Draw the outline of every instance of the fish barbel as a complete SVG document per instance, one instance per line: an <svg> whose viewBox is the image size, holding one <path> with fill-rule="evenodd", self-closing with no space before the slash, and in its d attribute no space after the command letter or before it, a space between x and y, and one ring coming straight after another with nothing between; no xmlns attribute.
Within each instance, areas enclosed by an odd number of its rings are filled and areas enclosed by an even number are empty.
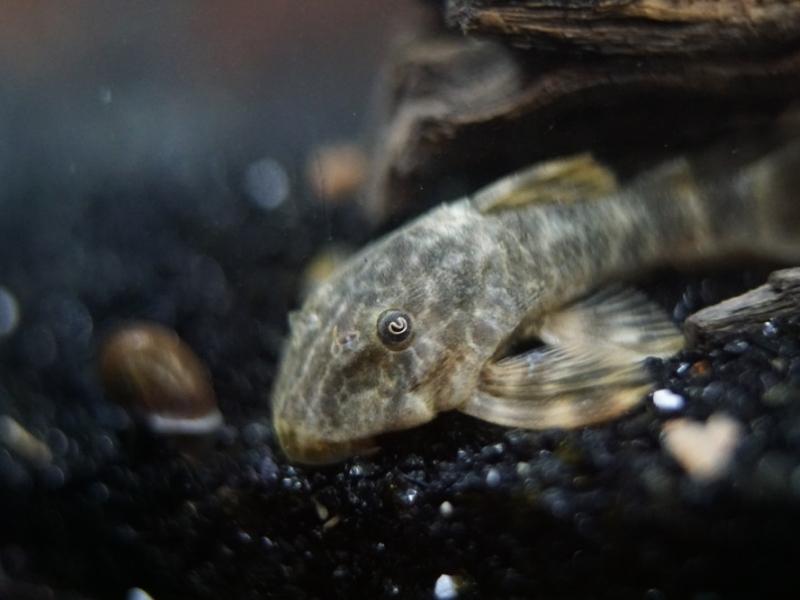
<svg viewBox="0 0 800 600"><path fill-rule="evenodd" d="M424 424L443 411L457 410L490 422L521 428L580 427L618 417L640 402L651 385L643 364L645 357L668 357L683 347L683 337L665 314L640 293L613 282L665 264L681 264L745 253L788 261L800 260L800 141L759 141L750 147L724 147L668 161L619 187L613 173L586 154L549 161L507 177L467 198L434 209L361 250L308 297L301 310L290 315L290 335L272 396L273 420L280 444L290 461L322 465L376 449L376 435Z"/></svg>

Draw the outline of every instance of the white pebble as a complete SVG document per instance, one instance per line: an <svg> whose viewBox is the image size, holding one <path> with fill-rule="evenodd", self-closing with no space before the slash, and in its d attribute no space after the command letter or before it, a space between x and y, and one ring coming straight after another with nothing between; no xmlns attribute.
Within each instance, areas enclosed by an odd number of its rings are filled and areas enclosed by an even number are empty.
<svg viewBox="0 0 800 600"><path fill-rule="evenodd" d="M409 506L413 505L416 501L419 494L418 489L410 488L401 493L400 497L404 504Z"/></svg>
<svg viewBox="0 0 800 600"><path fill-rule="evenodd" d="M140 588L130 588L127 593L127 600L154 600L152 596L145 591Z"/></svg>
<svg viewBox="0 0 800 600"><path fill-rule="evenodd" d="M653 404L659 409L663 411L676 411L681 410L684 406L685 400L682 396L667 389L659 389L653 393Z"/></svg>
<svg viewBox="0 0 800 600"><path fill-rule="evenodd" d="M494 468L490 468L487 473L485 477L486 483L489 487L496 487L500 484L501 480L501 476L498 470Z"/></svg>
<svg viewBox="0 0 800 600"><path fill-rule="evenodd" d="M440 505L439 510L441 516L447 518L453 515L453 506L449 501L445 501Z"/></svg>
<svg viewBox="0 0 800 600"><path fill-rule="evenodd" d="M434 591L435 597L439 600L452 600L458 597L456 582L450 575L442 574L436 581Z"/></svg>
<svg viewBox="0 0 800 600"><path fill-rule="evenodd" d="M763 323L762 330L762 334L766 337L774 337L779 331L775 324L769 320Z"/></svg>

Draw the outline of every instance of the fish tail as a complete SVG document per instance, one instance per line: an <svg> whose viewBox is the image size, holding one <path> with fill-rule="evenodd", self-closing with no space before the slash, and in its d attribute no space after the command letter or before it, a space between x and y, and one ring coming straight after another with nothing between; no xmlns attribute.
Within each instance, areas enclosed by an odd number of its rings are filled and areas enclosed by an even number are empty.
<svg viewBox="0 0 800 600"><path fill-rule="evenodd" d="M653 198L649 209L659 215L654 229L660 230L662 242L678 242L667 246L671 259L678 263L704 258L724 258L736 253L789 262L800 262L800 137L788 142L767 137L740 144L732 142L701 154L668 164L640 183L648 186L644 195ZM657 204L656 200L663 200L665 192L671 202Z"/></svg>
<svg viewBox="0 0 800 600"><path fill-rule="evenodd" d="M743 242L746 250L772 258L789 262L800 262L800 139L796 139L770 152L744 168L732 183L739 200L739 224L734 230Z"/></svg>

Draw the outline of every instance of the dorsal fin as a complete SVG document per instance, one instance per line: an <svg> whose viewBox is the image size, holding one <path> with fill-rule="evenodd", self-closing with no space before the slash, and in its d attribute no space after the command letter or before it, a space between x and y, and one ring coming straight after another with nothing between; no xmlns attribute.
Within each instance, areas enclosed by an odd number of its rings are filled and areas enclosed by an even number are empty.
<svg viewBox="0 0 800 600"><path fill-rule="evenodd" d="M499 210L512 209L534 204L572 202L577 200L608 195L617 188L616 178L610 170L600 164L588 153L584 153L543 162L503 178L478 191L472 198L473 205L482 213L489 213Z"/></svg>

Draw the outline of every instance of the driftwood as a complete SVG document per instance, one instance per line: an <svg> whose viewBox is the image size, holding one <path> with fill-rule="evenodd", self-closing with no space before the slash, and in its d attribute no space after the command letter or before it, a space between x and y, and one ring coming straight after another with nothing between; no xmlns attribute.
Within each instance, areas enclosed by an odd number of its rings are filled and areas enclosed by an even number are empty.
<svg viewBox="0 0 800 600"><path fill-rule="evenodd" d="M407 216L440 201L452 199L509 172L546 158L590 150L625 175L676 153L702 145L730 132L768 123L800 96L800 43L792 44L800 34L797 18L800 3L739 1L720 3L719 20L705 22L706 31L738 31L742 17L736 11L752 8L752 27L737 38L733 33L708 38L708 53L656 52L651 46L633 44L626 53L614 51L616 37L595 37L597 54L510 49L507 45L438 31L426 33L397 53L385 68L384 96L364 204L374 223ZM693 13L716 2L645 1L550 2L450 2L446 15L469 32L489 32L490 17L473 17L506 6L533 18L562 5L555 28L572 40L571 27L591 28L586 11L609 15L638 7L666 5ZM641 36L644 18L614 19L615 35ZM686 49L680 28L663 25L671 44ZM782 20L775 16L781 6L787 12ZM721 43L728 38L740 41Z"/></svg>
<svg viewBox="0 0 800 600"><path fill-rule="evenodd" d="M692 346L701 346L714 339L722 339L738 334L761 330L766 322L772 319L800 315L800 267L777 271L771 274L766 284L738 296L701 310L687 318L684 328L688 344Z"/></svg>
<svg viewBox="0 0 800 600"><path fill-rule="evenodd" d="M577 50L591 53L642 56L656 54L680 54L696 56L708 53L725 54L773 51L776 47L800 42L800 3L782 0L468 0L451 0L447 3L446 20L466 33L495 35L517 46L538 49Z"/></svg>

